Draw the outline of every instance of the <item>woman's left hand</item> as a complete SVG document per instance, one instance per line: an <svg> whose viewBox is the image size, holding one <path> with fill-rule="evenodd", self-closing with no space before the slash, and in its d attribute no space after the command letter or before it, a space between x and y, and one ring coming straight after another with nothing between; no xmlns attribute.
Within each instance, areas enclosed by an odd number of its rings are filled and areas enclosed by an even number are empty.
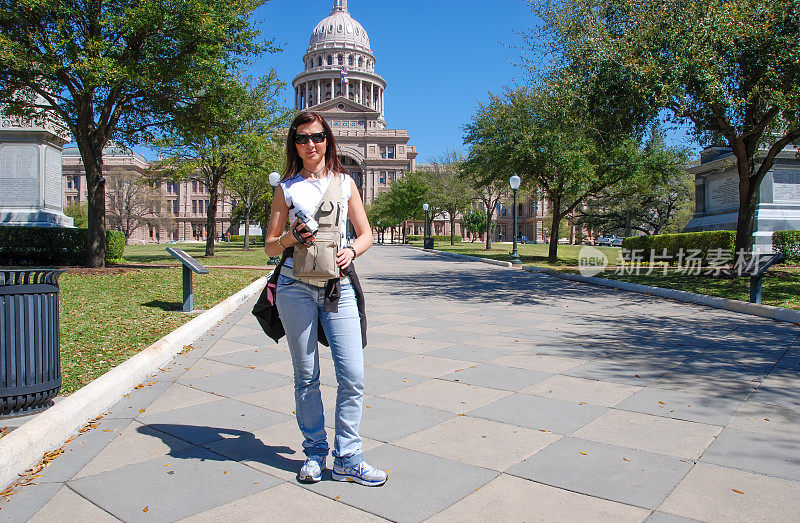
<svg viewBox="0 0 800 523"><path fill-rule="evenodd" d="M353 250L348 247L338 251L337 256L337 264L341 271L342 270L346 269L351 263L355 256Z"/></svg>

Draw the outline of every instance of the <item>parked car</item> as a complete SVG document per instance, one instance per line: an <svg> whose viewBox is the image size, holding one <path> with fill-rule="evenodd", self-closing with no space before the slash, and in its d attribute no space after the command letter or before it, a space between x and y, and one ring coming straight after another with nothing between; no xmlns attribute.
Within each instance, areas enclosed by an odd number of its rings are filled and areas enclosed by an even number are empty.
<svg viewBox="0 0 800 523"><path fill-rule="evenodd" d="M602 246L622 246L622 242L623 238L615 235L610 235L608 236L604 236L597 239L597 245Z"/></svg>

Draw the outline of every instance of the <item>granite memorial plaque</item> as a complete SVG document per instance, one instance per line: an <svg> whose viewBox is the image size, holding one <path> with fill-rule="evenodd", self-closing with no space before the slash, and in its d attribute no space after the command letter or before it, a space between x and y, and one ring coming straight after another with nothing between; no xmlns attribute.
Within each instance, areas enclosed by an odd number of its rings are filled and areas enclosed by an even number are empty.
<svg viewBox="0 0 800 523"><path fill-rule="evenodd" d="M800 201L800 171L786 170L775 170L773 174L773 196L775 201Z"/></svg>
<svg viewBox="0 0 800 523"><path fill-rule="evenodd" d="M721 210L738 208L739 202L739 182L736 175L725 175L716 177L709 177L707 182L708 208L709 211Z"/></svg>
<svg viewBox="0 0 800 523"><path fill-rule="evenodd" d="M45 150L45 171L44 175L45 181L45 196L44 200L45 206L61 210L62 208L62 194L63 190L62 185L63 183L62 178L61 153L56 149L48 146Z"/></svg>
<svg viewBox="0 0 800 523"><path fill-rule="evenodd" d="M0 206L9 207L36 207L39 203L39 154L37 145L27 145L7 144L0 146L0 179L3 187L0 191Z"/></svg>

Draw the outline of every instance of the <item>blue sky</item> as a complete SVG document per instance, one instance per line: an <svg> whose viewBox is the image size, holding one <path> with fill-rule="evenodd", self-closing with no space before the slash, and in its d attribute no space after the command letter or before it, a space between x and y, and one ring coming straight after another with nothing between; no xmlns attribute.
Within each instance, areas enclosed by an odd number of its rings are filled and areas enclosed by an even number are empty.
<svg viewBox="0 0 800 523"><path fill-rule="evenodd" d="M388 83L385 98L387 123L392 128L407 130L419 154L418 161L425 161L450 149L464 149L462 128L474 113L479 103L487 101L487 92L500 92L503 86L524 81L523 70L519 67L521 51L515 47L520 41L514 31L523 31L535 24L536 19L523 0L497 0L493 2L474 0L348 0L350 14L367 30L376 60L376 70ZM249 73L260 76L273 67L287 85L285 99L286 105L293 106L291 81L303 69L302 58L307 48L311 32L318 22L329 15L333 0L271 0L255 14L264 37L273 39L284 51L263 56L252 65ZM684 132L671 132L672 143L684 143ZM142 151L148 158L153 156L151 152Z"/></svg>

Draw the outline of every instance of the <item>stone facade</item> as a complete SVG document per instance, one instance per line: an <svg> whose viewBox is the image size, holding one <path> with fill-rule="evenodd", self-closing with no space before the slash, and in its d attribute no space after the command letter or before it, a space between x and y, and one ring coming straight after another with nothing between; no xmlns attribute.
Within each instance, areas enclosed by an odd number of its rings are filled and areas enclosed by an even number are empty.
<svg viewBox="0 0 800 523"><path fill-rule="evenodd" d="M364 201L369 203L382 191L388 190L390 183L405 172L415 170L416 150L410 145L407 131L387 128L384 108L386 81L375 72L375 57L372 53L368 35L362 26L350 16L346 0L335 0L331 14L317 24L312 33L307 51L303 58L304 69L293 81L295 108L299 110L310 110L320 113L330 125L336 138L342 163L347 171L354 179Z"/></svg>
<svg viewBox="0 0 800 523"><path fill-rule="evenodd" d="M687 170L695 176L696 202L696 210L694 216L685 229L686 233L710 230L736 230L739 204L738 175L734 157L729 148L711 147L702 151L700 164ZM797 158L798 149L787 147L775 160L773 167L766 175L760 187L754 227L754 249L760 252L772 252L772 232L779 230L800 230L800 162Z"/></svg>
<svg viewBox="0 0 800 523"><path fill-rule="evenodd" d="M179 182L160 182L155 184L154 188L160 196L160 205L156 205L146 224L135 230L127 240L131 243L154 243L172 241L203 241L207 238L206 221L206 211L208 203L208 193L198 180L187 180ZM87 202L86 178L81 157L77 148L68 148L63 151L63 194L65 204ZM126 174L142 176L148 167L148 163L145 158L127 148L111 145L104 150L104 176L111 182L115 176ZM222 238L226 233L237 234L230 219L233 203L229 197L223 196L218 204L216 229L218 238ZM107 206L110 195L109 187L113 183L107 183L106 190Z"/></svg>

